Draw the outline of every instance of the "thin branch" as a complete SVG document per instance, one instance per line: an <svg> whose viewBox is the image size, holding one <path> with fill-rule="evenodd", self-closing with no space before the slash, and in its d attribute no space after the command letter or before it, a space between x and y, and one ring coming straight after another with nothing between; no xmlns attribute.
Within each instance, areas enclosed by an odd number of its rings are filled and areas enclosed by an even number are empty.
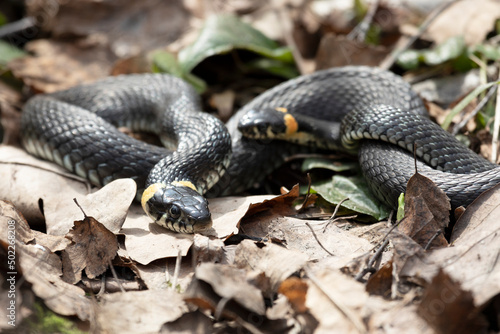
<svg viewBox="0 0 500 334"><path fill-rule="evenodd" d="M364 276L368 273L373 272L376 270L373 266L375 262L381 255L383 251L387 246L389 244L389 240L385 240L380 246L375 253L370 259L368 263L366 268L365 268L354 277L355 280L361 282Z"/></svg>
<svg viewBox="0 0 500 334"><path fill-rule="evenodd" d="M324 233L329 225L335 221L335 217L338 212L339 209L341 205L345 202L349 200L349 198L344 198L337 204L332 215L327 222L323 230L323 234Z"/></svg>
<svg viewBox="0 0 500 334"><path fill-rule="evenodd" d="M379 0L374 0L371 4L366 14L363 19L346 37L349 40L355 40L359 42L364 42L368 31L372 22L377 9L379 4Z"/></svg>
<svg viewBox="0 0 500 334"><path fill-rule="evenodd" d="M330 256L334 256L334 254L332 253L321 243L309 222L304 223L309 227L315 239L322 249L324 249Z"/></svg>
<svg viewBox="0 0 500 334"><path fill-rule="evenodd" d="M424 246L424 250L428 250L431 244L439 235L443 233L442 229L435 232L435 233L430 239L427 243L425 247Z"/></svg>
<svg viewBox="0 0 500 334"><path fill-rule="evenodd" d="M432 12L420 26L416 34L412 36L408 37L401 37L404 38L408 38L407 40L402 47L395 50L380 64L380 67L387 70L392 67L397 59L401 53L409 48L427 29L430 24L446 9L452 4L457 1L449 1L442 4Z"/></svg>
<svg viewBox="0 0 500 334"><path fill-rule="evenodd" d="M182 256L181 251L182 250L178 249L178 253L177 255L175 267L174 272L173 282L172 284L174 291L177 285L177 282L180 270L182 260Z"/></svg>
<svg viewBox="0 0 500 334"><path fill-rule="evenodd" d="M492 85L494 86L490 87L487 93L484 97L477 105L471 113L462 119L462 121L453 127L452 134L455 135L474 117L476 116L478 112L482 109L491 98L496 91L498 86L496 85Z"/></svg>
<svg viewBox="0 0 500 334"><path fill-rule="evenodd" d="M500 125L500 90L497 90L496 102L495 111L494 127L493 131L492 148L492 152L491 161L496 164L498 153L498 144Z"/></svg>
<svg viewBox="0 0 500 334"><path fill-rule="evenodd" d="M125 290L121 283L119 278L118 277L114 267L112 264L111 260L108 260L109 264L109 267L112 273L112 275L115 279L119 287L121 292L124 293L125 291Z"/></svg>

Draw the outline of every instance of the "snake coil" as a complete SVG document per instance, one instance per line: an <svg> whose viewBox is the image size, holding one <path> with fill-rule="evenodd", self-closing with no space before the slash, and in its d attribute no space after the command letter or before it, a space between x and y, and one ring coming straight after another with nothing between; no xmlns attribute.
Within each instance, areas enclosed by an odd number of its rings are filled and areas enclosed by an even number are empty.
<svg viewBox="0 0 500 334"><path fill-rule="evenodd" d="M35 96L25 104L21 122L24 146L29 153L54 162L100 186L118 178L131 177L138 183L145 211L157 223L178 232L196 232L207 228L212 224L206 200L201 194L224 195L239 192L259 182L273 169L283 163L287 156L300 149L296 144L275 140L260 140L269 136L308 144L319 143L324 147L350 151L357 145L360 163L369 186L382 201L393 207L414 171L414 161L411 152L416 142L419 172L429 177L449 195L453 207L470 204L479 194L500 182L500 168L475 154L429 120L423 102L399 76L375 67L349 66L320 71L287 81L263 93L237 112L225 126L215 118L200 110L199 97L189 85L168 75L152 74L114 77L54 93ZM164 145L175 151L139 142L116 130L121 126L158 133ZM273 120L271 114L279 115Z"/></svg>

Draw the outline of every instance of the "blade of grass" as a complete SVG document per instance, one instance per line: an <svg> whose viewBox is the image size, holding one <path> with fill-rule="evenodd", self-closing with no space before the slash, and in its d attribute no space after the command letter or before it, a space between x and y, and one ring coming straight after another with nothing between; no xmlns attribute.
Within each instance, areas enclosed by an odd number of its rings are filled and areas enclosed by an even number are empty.
<svg viewBox="0 0 500 334"><path fill-rule="evenodd" d="M445 119L441 126L446 131L450 125L453 118L458 114L476 97L483 92L488 89L492 86L496 84L500 84L500 81L494 81L496 82L491 82L481 85L477 87L470 93L459 103L452 109Z"/></svg>

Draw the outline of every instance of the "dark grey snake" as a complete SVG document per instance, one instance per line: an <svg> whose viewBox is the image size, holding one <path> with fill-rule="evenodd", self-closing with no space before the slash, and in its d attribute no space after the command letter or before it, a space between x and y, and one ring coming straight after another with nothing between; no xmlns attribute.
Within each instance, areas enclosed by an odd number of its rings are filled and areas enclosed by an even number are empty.
<svg viewBox="0 0 500 334"><path fill-rule="evenodd" d="M259 138L264 133L275 138L283 131L287 140L318 144L325 147L352 151L353 142L359 140L359 161L369 186L382 201L394 208L400 193L405 191L407 181L414 174L413 147L416 142L417 155L423 162L418 163L419 172L430 178L451 197L452 207L469 204L482 192L500 182L500 169L468 149L428 119L422 101L399 76L376 68L353 66L320 71L288 81L263 93L237 112L224 127L218 120L200 110L199 99L190 86L168 75L152 74L115 77L52 94L35 96L25 104L22 120L24 147L32 154L53 161L98 185L104 185L117 178L133 177L144 192L141 203L149 216L161 225L179 232L194 232L210 227L210 214L203 194L210 188L209 195L225 195L242 191L263 179L268 172L282 163L288 155L297 150L297 144ZM117 125L158 133L165 145L178 147L174 152L134 140L118 131ZM241 132L257 138L244 138Z"/></svg>

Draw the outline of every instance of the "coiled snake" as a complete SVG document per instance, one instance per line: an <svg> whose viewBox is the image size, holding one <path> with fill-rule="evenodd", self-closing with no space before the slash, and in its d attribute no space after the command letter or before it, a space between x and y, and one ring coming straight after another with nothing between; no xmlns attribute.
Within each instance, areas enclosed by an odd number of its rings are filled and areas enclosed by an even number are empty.
<svg viewBox="0 0 500 334"><path fill-rule="evenodd" d="M141 202L147 214L158 224L178 232L196 232L211 226L207 202L202 195L211 188L209 195L224 195L241 191L260 181L272 169L283 163L284 159L296 149L296 142L349 151L359 142L358 154L361 167L370 187L381 200L393 207L414 171L413 148L416 143L419 173L429 177L449 195L453 207L467 205L481 193L500 182L500 169L468 149L427 118L423 102L399 76L377 68L352 66L320 71L290 80L263 93L237 112L226 125L201 110L198 96L190 86L181 80L165 74L149 74L114 77L50 94L35 96L26 103L22 117L23 145L29 153L54 162L100 186L119 178L130 177L136 180L143 194ZM119 125L157 133L165 145L174 151L140 142L118 131ZM262 140L264 135L292 141Z"/></svg>

